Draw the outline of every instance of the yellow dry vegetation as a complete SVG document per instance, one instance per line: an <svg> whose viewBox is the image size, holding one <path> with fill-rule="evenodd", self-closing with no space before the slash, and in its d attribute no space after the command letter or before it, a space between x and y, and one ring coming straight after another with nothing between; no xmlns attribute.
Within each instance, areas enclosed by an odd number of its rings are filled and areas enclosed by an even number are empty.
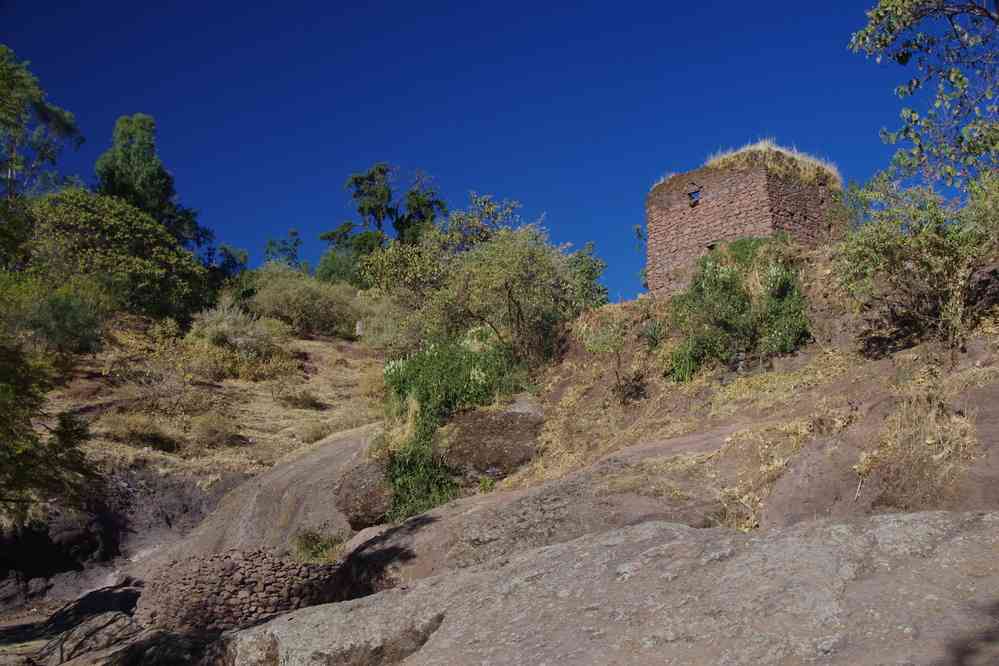
<svg viewBox="0 0 999 666"><path fill-rule="evenodd" d="M738 148L722 150L710 155L705 164L707 168L744 169L762 165L770 171L785 176L792 176L809 183L820 182L827 183L839 189L843 186L842 176L834 163L808 154L791 147L779 146L773 138L765 138Z"/></svg>
<svg viewBox="0 0 999 666"><path fill-rule="evenodd" d="M710 411L712 415L723 415L735 413L739 408L748 407L763 409L791 402L801 395L803 391L822 385L842 376L859 361L855 355L840 350L831 349L818 352L804 367L789 371L771 371L738 377L715 392L710 401Z"/></svg>

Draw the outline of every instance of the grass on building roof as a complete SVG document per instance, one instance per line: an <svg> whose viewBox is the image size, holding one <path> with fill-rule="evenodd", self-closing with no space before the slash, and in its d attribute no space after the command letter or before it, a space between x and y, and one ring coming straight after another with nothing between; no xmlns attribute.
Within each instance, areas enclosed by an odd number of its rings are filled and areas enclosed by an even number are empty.
<svg viewBox="0 0 999 666"><path fill-rule="evenodd" d="M747 168L762 164L769 170L784 175L794 175L806 182L826 181L837 188L842 188L842 178L836 165L828 161L806 154L792 147L788 148L779 145L770 137L738 148L720 151L710 156L704 165L709 168Z"/></svg>

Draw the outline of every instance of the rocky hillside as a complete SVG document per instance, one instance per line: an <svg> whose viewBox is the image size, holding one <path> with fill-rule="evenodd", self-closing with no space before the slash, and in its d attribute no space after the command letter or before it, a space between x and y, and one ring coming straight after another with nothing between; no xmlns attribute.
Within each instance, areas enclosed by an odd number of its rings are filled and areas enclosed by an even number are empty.
<svg viewBox="0 0 999 666"><path fill-rule="evenodd" d="M132 526L110 556L77 559L65 567L83 572L30 577L20 589L33 603L0 626L0 655L14 663L418 663L987 664L999 659L994 593L999 577L999 326L989 317L978 324L963 349L950 356L928 343L874 359L857 351L846 334L851 317L811 285L815 340L798 352L758 364L708 369L686 384L669 381L657 367L670 345L649 330L663 304L650 300L606 306L579 319L559 360L535 378L535 390L455 414L434 436L434 445L456 475L457 499L399 522L386 522L396 489L386 481L379 358L358 343L302 339L293 343L301 380L295 387L230 379L189 389L231 414L239 439L219 447L196 446L192 417L180 409L160 423L180 444L172 451L122 440L105 414L141 413L150 404L137 383L110 379L93 367L49 398L90 418L101 436L90 444L127 485L145 473L151 499L122 511ZM610 319L618 323L622 342L612 350L588 344L587 330ZM80 592L86 593L50 617L46 615ZM313 403L284 399L288 391Z"/></svg>

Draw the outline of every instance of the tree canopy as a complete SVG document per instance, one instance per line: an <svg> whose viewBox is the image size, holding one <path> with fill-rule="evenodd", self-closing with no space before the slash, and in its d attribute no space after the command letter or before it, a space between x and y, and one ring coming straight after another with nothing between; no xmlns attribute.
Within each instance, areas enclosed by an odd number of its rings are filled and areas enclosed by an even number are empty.
<svg viewBox="0 0 999 666"><path fill-rule="evenodd" d="M38 183L46 168L55 164L64 145L80 146L82 139L73 114L49 102L46 94L29 68L29 62L19 62L11 49L0 43L0 176L3 180L5 197L11 198L29 191Z"/></svg>
<svg viewBox="0 0 999 666"><path fill-rule="evenodd" d="M197 223L197 212L180 204L172 175L167 170L156 151L156 122L152 116L140 113L120 117L115 124L111 147L98 158L95 169L98 180L96 189L99 193L121 198L158 221L183 245L190 248L206 245L212 240L212 232Z"/></svg>
<svg viewBox="0 0 999 666"><path fill-rule="evenodd" d="M999 163L999 30L999 2L984 0L881 0L867 13L868 25L853 35L850 46L855 52L863 52L880 62L886 58L904 66L915 65L915 75L894 90L901 99L928 100L928 108L922 111L907 107L901 111L902 126L898 130L882 132L888 143L905 142L909 147L897 153L896 164L909 173L921 172L930 177L943 179L949 185L966 185L978 172L996 168Z"/></svg>
<svg viewBox="0 0 999 666"><path fill-rule="evenodd" d="M195 310L206 297L207 271L195 257L149 215L120 199L74 188L44 197L32 203L31 213L37 227L30 247L29 270L45 275L54 282L68 281L75 275L92 276L100 280L119 298L126 309L155 315L186 316Z"/></svg>

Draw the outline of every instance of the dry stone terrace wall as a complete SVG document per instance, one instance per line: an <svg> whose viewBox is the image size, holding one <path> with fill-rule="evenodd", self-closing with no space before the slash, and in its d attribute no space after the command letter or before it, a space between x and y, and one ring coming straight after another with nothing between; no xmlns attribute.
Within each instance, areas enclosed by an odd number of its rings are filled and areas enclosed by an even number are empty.
<svg viewBox="0 0 999 666"><path fill-rule="evenodd" d="M800 243L813 244L829 237L831 228L829 211L835 195L826 185L806 183L792 176L781 176L771 172L762 164L748 169L703 168L673 177L653 188L646 200L647 244L646 276L650 291L667 295L687 285L697 261L714 244L746 237L763 237L783 230Z"/></svg>
<svg viewBox="0 0 999 666"><path fill-rule="evenodd" d="M139 601L135 617L141 625L176 631L216 632L249 626L275 614L335 600L337 565L306 564L278 558L262 550L249 552L231 551L171 563L153 580L148 583Z"/></svg>

